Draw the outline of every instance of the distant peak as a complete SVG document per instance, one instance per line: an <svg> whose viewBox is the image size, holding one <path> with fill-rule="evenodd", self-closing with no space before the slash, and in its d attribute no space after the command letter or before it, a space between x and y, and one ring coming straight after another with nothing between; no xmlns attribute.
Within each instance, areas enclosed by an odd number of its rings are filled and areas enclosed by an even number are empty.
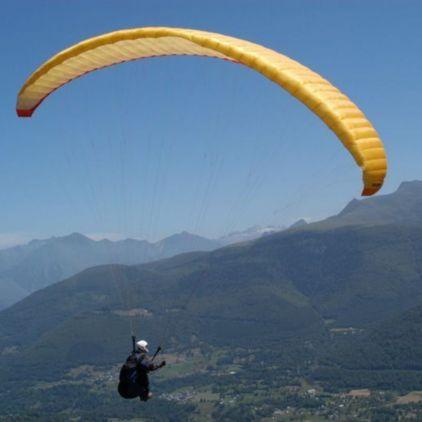
<svg viewBox="0 0 422 422"><path fill-rule="evenodd" d="M168 238L181 237L193 237L197 236L187 231L183 231L179 233L177 233L167 237L168 240Z"/></svg>
<svg viewBox="0 0 422 422"><path fill-rule="evenodd" d="M200 236L190 233L186 231L182 231L182 232L171 235L162 239L155 243L158 244L162 244L167 243L173 241L185 241L189 239L193 239L200 238Z"/></svg>
<svg viewBox="0 0 422 422"><path fill-rule="evenodd" d="M86 236L82 234L77 232L74 232L70 234L66 237L75 238L82 238L87 239L87 237Z"/></svg>
<svg viewBox="0 0 422 422"><path fill-rule="evenodd" d="M402 182L399 186L397 190L397 192L413 192L418 191L418 192L422 191L422 181L416 180L412 180L414 181L408 181Z"/></svg>
<svg viewBox="0 0 422 422"><path fill-rule="evenodd" d="M65 236L54 239L66 240L77 241L77 242L84 241L91 241L91 239L80 233L75 232Z"/></svg>
<svg viewBox="0 0 422 422"><path fill-rule="evenodd" d="M305 219L301 218L290 226L289 229L302 227L308 225L308 223Z"/></svg>
<svg viewBox="0 0 422 422"><path fill-rule="evenodd" d="M79 233L75 232L68 235L60 236L53 236L49 238L43 239L34 239L29 242L28 241L28 245L43 245L51 242L60 241L87 241L92 240L87 237Z"/></svg>

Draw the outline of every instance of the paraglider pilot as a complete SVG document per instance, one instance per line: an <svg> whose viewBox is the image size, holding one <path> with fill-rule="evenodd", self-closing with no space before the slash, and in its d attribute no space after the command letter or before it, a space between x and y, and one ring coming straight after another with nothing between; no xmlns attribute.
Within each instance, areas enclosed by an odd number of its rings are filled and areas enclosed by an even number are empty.
<svg viewBox="0 0 422 422"><path fill-rule="evenodd" d="M146 401L152 397L152 395L149 390L149 382L148 373L161 368L167 364L164 360L159 364L155 364L153 360L160 349L158 349L155 355L151 358L148 357L148 344L145 340L141 340L135 343L134 337L133 339L134 348L132 352L121 369L119 379L118 391L121 396L128 399L139 397L141 401Z"/></svg>

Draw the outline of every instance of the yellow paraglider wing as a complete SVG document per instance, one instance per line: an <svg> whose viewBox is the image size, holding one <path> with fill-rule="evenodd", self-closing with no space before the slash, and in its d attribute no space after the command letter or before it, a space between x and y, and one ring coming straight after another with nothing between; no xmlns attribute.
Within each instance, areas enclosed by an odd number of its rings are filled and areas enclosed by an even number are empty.
<svg viewBox="0 0 422 422"><path fill-rule="evenodd" d="M175 55L194 55L215 57L241 63L259 72L283 88L303 103L324 121L333 131L349 151L363 171L364 190L361 195L372 195L381 188L386 174L387 162L384 147L375 129L362 112L349 98L315 72L284 55L254 43L220 34L188 29L159 27L151 27L117 31L92 38L77 44L61 52L46 62L30 76L20 91L17 101L17 114L22 117L29 117L48 95L66 83L89 72L115 64L147 57Z"/></svg>

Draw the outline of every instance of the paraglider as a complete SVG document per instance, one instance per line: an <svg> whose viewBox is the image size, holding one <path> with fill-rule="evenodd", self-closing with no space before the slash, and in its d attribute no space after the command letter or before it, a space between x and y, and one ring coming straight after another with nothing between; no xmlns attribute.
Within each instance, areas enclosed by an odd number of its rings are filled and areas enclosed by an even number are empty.
<svg viewBox="0 0 422 422"><path fill-rule="evenodd" d="M89 72L116 64L148 57L176 55L189 55L214 57L242 64L259 72L280 86L304 104L325 122L328 127L335 133L363 171L363 187L362 195L369 196L377 192L382 186L387 170L387 163L385 150L377 132L363 113L347 96L318 74L300 63L275 51L248 41L216 33L190 29L162 27L146 27L116 31L88 39L62 51L40 66L27 80L20 91L17 101L17 114L22 117L30 117L45 98L63 85Z"/></svg>
<svg viewBox="0 0 422 422"><path fill-rule="evenodd" d="M133 345L133 349L120 371L118 389L119 394L126 399L138 398L142 401L147 401L153 396L149 389L149 379L148 374L161 368L166 365L166 361L163 360L160 364L155 364L154 360L159 350L159 348L152 358L148 358L148 344L145 340L141 340L135 343L135 338L132 336Z"/></svg>
<svg viewBox="0 0 422 422"><path fill-rule="evenodd" d="M31 117L46 97L65 84L90 72L113 65L134 60L159 56L186 55L213 57L242 64L258 72L278 85L305 105L325 123L336 135L361 169L363 174L363 196L374 195L382 186L387 170L386 153L382 142L376 130L360 109L343 93L320 75L298 62L276 51L248 41L216 33L190 29L162 27L147 27L117 31L90 38L60 52L41 65L27 80L18 94L16 111L19 117ZM166 363L155 364L148 356L148 343L143 340L136 343L133 339L133 350L120 371L118 391L123 398L138 398L146 402L150 397L148 373L163 367Z"/></svg>

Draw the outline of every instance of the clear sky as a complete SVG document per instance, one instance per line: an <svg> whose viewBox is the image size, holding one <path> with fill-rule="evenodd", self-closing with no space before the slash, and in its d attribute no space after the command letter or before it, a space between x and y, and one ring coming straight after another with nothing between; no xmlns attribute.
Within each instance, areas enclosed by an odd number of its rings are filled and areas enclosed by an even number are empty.
<svg viewBox="0 0 422 422"><path fill-rule="evenodd" d="M202 1L194 0L90 0L20 0L1 3L0 48L2 54L0 112L0 247L31 238L65 234L76 231L94 236L124 237L128 236L155 240L183 229L213 238L257 224L286 225L301 217L318 219L338 211L362 190L360 172L334 135L304 106L260 75L246 68L217 60L204 58L159 58L122 65L94 73L71 83L49 97L32 119L18 119L14 111L16 95L27 76L40 64L58 51L86 38L113 30L145 26L175 26L209 30L247 39L275 49L305 64L331 81L361 107L380 133L389 155L389 175L382 193L392 192L402 180L422 179L421 104L422 82L422 1L415 1L224 0Z"/></svg>

